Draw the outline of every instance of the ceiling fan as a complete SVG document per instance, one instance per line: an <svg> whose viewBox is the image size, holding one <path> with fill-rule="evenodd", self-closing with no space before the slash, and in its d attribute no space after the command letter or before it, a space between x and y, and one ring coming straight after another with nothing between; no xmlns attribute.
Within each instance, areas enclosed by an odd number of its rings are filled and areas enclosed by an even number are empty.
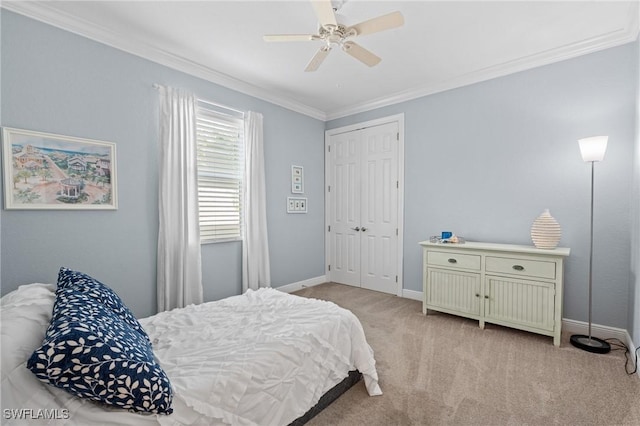
<svg viewBox="0 0 640 426"><path fill-rule="evenodd" d="M337 21L335 11L330 0L313 0L312 4L320 25L318 34L282 34L266 35L262 38L268 42L299 41L312 41L319 40L325 43L314 56L305 68L306 72L316 71L327 56L333 47L339 46L348 54L370 67L377 65L382 59L349 39L399 27L404 24L404 19L401 13L397 11L349 26L345 26Z"/></svg>

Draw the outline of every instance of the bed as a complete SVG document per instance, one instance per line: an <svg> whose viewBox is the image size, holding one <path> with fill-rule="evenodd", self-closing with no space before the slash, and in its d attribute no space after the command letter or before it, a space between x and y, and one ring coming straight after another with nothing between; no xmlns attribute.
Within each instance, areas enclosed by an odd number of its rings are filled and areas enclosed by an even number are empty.
<svg viewBox="0 0 640 426"><path fill-rule="evenodd" d="M161 313L138 320L153 349L153 357L170 382L170 409L163 414L134 412L78 397L62 389L44 383L26 366L39 351L59 359L44 343L51 332L53 307L56 302L56 286L49 284L28 284L1 298L2 353L1 388L3 424L106 425L275 425L302 424L318 411L318 403L332 400L340 390L345 390L362 375L369 396L381 395L372 349L368 345L360 322L351 312L329 302L295 296L272 289L261 289L225 299ZM73 352L83 353L74 343Z"/></svg>

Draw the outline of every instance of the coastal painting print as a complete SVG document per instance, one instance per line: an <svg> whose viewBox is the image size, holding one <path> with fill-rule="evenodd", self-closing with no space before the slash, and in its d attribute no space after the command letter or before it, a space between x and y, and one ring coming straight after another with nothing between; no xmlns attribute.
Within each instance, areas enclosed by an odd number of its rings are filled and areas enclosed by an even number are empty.
<svg viewBox="0 0 640 426"><path fill-rule="evenodd" d="M117 209L115 162L116 158L114 143L44 133L4 127L2 133L3 138L4 182L5 209Z"/></svg>

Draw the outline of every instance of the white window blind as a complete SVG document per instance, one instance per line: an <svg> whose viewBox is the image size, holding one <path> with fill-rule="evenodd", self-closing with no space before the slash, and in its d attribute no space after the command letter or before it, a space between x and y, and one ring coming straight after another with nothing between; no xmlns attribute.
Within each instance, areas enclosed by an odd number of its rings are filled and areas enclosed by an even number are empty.
<svg viewBox="0 0 640 426"><path fill-rule="evenodd" d="M206 101L198 100L196 117L199 212L201 243L217 242L241 239L242 233L241 224L244 156L243 147L244 117L242 113L233 110L229 110Z"/></svg>

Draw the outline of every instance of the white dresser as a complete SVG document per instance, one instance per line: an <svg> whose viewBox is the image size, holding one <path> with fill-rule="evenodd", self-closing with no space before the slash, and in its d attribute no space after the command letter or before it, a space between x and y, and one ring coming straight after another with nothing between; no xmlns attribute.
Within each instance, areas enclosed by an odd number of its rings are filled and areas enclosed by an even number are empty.
<svg viewBox="0 0 640 426"><path fill-rule="evenodd" d="M474 242L467 242L463 244L444 244L425 241L420 243L423 248L423 313L434 310L471 318L478 320L481 328L487 322L520 329L553 337L553 345L560 346L563 286L563 260L570 252L569 248L541 249L530 246Z"/></svg>

